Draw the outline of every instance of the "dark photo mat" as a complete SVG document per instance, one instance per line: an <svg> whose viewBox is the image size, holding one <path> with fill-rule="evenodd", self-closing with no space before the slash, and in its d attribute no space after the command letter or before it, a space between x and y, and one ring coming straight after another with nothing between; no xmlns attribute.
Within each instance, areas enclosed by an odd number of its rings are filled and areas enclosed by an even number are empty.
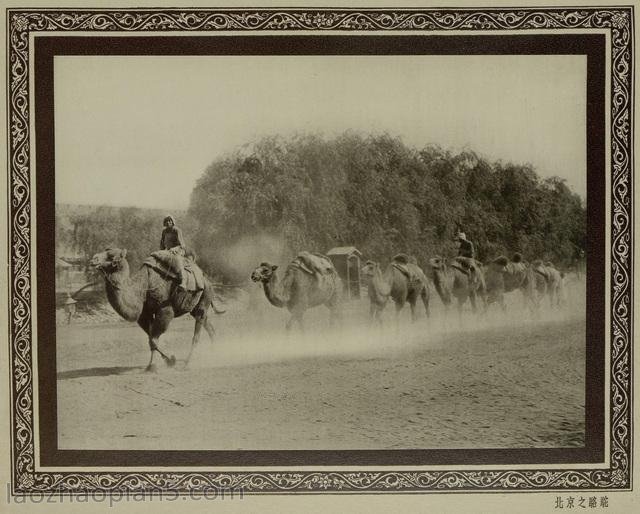
<svg viewBox="0 0 640 514"><path fill-rule="evenodd" d="M368 35L208 36L51 36L34 38L35 128L37 181L36 190L37 226L35 236L39 248L55 248L55 187L53 58L57 55L412 55L585 55L587 59L587 110L586 115L588 262L586 334L585 448L434 450L428 449L323 451L315 450L260 451L118 451L58 450L57 442L56 368L56 354L54 277L48 272L53 254L41 251L36 255L38 283L37 305L38 379L39 409L35 418L39 428L40 465L74 468L112 466L143 467L191 466L195 467L272 466L347 466L492 465L530 465L533 474L537 464L568 464L567 473L590 475L591 471L570 471L570 464L601 463L605 461L605 273L605 171L606 120L605 115L606 40L603 34L523 34L514 35L402 35L372 36ZM594 487L590 478L583 482L531 483L530 487ZM475 483L471 472L469 482L455 488L462 491L482 487L482 483ZM406 490L430 489L430 483L418 483L398 488ZM630 474L615 481L617 488L630 483ZM491 489L510 489L509 483L494 483ZM277 491L279 486L272 485L255 489ZM179 486L178 490L190 490L190 486ZM528 471L519 469L518 474L526 476ZM610 414L613 420L615 413L612 404ZM616 335L611 327L612 342Z"/></svg>
<svg viewBox="0 0 640 514"><path fill-rule="evenodd" d="M435 450L425 449L388 450L245 450L161 451L139 450L61 450L57 448L57 394L55 368L49 364L56 361L55 288L54 277L45 271L51 267L51 256L43 252L38 255L38 342L41 463L46 466L102 465L187 466L359 465L494 464L571 463L600 462L604 459L604 378L599 370L604 370L604 145L605 123L604 113L605 35L557 35L475 36L375 36L198 37L42 37L35 40L36 98L36 133L38 181L37 239L39 248L55 248L55 231L48 221L55 219L55 187L53 58L57 55L293 55L302 57L316 55L544 55L562 54L587 55L587 102L588 256L586 358L585 448Z"/></svg>

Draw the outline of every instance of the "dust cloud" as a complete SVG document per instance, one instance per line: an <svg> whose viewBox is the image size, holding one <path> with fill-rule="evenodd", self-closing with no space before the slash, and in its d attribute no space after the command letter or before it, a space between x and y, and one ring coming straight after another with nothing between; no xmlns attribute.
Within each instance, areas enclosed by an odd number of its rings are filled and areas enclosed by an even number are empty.
<svg viewBox="0 0 640 514"><path fill-rule="evenodd" d="M369 302L365 288L359 300L343 301L341 310L342 320L331 327L329 321L329 310L323 306L312 308L305 313L305 330L301 331L296 325L289 333L284 328L289 316L288 310L271 306L266 298L261 285L252 283L250 287L228 303L226 315L211 317L216 330L215 344L208 344L207 335L203 336L189 367L198 368L237 366L273 363L302 359L372 359L389 358L441 348L457 334L501 332L518 333L518 328L586 319L586 290L584 277L568 276L565 280L564 301L560 307L552 306L549 297L543 298L538 313L532 313L526 308L522 294L518 291L506 294L506 313L494 304L485 312L480 302L477 314L472 313L468 303L459 315L455 306L446 311L432 285L430 299L431 316L427 318L421 301L417 306L418 320L412 324L409 306L405 306L396 320L394 305L390 302L384 311L382 324L372 323L368 316Z"/></svg>
<svg viewBox="0 0 640 514"><path fill-rule="evenodd" d="M235 276L241 283L248 282L251 272L262 262L280 263L286 260L288 256L288 251L283 238L275 235L262 232L250 235L246 235L242 237L234 243L230 245L218 250L218 262L225 262L225 271Z"/></svg>

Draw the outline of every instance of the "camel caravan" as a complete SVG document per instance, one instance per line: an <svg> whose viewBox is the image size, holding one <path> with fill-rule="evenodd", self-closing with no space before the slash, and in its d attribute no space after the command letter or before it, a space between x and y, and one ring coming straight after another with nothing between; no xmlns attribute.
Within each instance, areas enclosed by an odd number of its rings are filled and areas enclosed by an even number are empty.
<svg viewBox="0 0 640 514"><path fill-rule="evenodd" d="M536 314L545 296L553 308L564 303L563 275L552 263L539 260L527 263L518 252L510 259L500 256L485 264L476 259L473 246L463 233L458 233L459 255L451 260L438 256L428 259L428 265L423 271L414 256L398 253L384 269L379 262L368 260L355 270L357 292L350 297L359 298L360 276L364 278L369 302L369 315L372 322L381 325L383 312L390 300L394 303L396 324L405 305L409 305L413 323L418 319L417 304L421 299L427 319L430 315L430 290L434 288L447 311L455 299L459 315L467 301L475 314L479 299L485 313L493 303L506 310L505 294L520 290L524 305ZM164 353L159 347L159 338L165 333L173 319L189 313L195 321L192 343L184 366L189 364L203 327L213 343L215 331L208 314L210 306L216 314L224 314L224 310L217 307L213 286L196 263L196 255L185 247L182 235L172 216L166 216L159 250L151 253L137 272L131 275L125 249L111 248L94 255L90 263L104 278L107 299L115 311L125 320L137 322L148 338L150 357L146 370L155 371L154 357L157 352L170 368L176 364L175 356ZM330 324L339 323L341 319L341 304L345 299L345 290L355 284L347 269L347 276L344 282L331 258L323 254L301 251L281 273L276 264L262 262L250 274L251 281L261 284L267 301L276 308L286 308L291 314L284 327L289 331L295 324L300 330L304 330L304 314L309 309L324 305L328 310Z"/></svg>

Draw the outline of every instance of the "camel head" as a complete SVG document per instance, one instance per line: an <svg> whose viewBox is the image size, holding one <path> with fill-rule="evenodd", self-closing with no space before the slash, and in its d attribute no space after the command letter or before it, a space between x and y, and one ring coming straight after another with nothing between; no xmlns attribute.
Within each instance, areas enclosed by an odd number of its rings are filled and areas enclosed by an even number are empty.
<svg viewBox="0 0 640 514"><path fill-rule="evenodd" d="M262 262L252 273L251 276L251 280L255 282L262 282L264 283L269 282L273 274L278 267L277 265L272 265L266 262Z"/></svg>
<svg viewBox="0 0 640 514"><path fill-rule="evenodd" d="M507 272L507 266L509 262L505 256L499 256L489 263L490 268L491 268L497 272L502 273Z"/></svg>
<svg viewBox="0 0 640 514"><path fill-rule="evenodd" d="M127 266L126 256L127 250L125 249L115 249L109 248L104 251L94 255L89 264L96 269L106 273L110 273L122 269Z"/></svg>
<svg viewBox="0 0 640 514"><path fill-rule="evenodd" d="M544 264L542 260L540 259L536 259L531 262L531 266L534 268L540 268L544 267Z"/></svg>
<svg viewBox="0 0 640 514"><path fill-rule="evenodd" d="M447 265L445 259L437 255L436 257L429 259L429 265L427 268L427 273L433 282L437 292L445 305L449 305L451 302L451 298L453 281L447 279Z"/></svg>
<svg viewBox="0 0 640 514"><path fill-rule="evenodd" d="M429 259L429 266L432 270L437 271L442 271L446 269L446 265L445 260L441 257L438 257L440 256Z"/></svg>
<svg viewBox="0 0 640 514"><path fill-rule="evenodd" d="M379 264L376 262L371 260L367 260L361 269L361 273L363 277L368 278L372 277L379 268Z"/></svg>

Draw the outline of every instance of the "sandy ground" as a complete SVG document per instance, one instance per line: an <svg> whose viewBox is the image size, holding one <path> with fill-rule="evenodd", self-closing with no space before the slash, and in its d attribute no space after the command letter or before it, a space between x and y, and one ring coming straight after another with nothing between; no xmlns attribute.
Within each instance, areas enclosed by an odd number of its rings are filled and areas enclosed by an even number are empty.
<svg viewBox="0 0 640 514"><path fill-rule="evenodd" d="M546 308L537 320L522 310L518 292L509 296L511 307L506 315L494 309L484 316L445 314L438 298L432 298L432 317L410 324L408 312L403 312L398 328L393 321L392 309L387 308L385 328L370 327L367 321L367 300L349 302L342 327L329 329L324 307L309 312L307 332L286 335L283 328L287 312L270 306L257 289L252 296L228 304L228 312L213 319L218 332L214 345L204 335L188 369L184 369L193 324L191 318L176 319L162 341L162 347L178 357L177 367L169 369L158 359L159 373L143 373L149 354L145 335L134 323L67 324L57 328L59 447L69 449L327 449L580 447L584 444L585 321L584 284L575 281L568 286L567 304L561 309Z"/></svg>

